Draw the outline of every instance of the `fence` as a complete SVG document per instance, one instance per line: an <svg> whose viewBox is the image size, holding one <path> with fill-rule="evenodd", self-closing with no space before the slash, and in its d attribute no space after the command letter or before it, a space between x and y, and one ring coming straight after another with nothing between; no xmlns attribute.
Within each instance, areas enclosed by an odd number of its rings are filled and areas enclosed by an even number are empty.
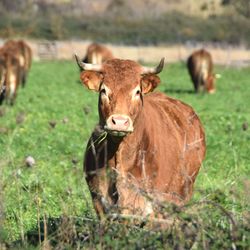
<svg viewBox="0 0 250 250"><path fill-rule="evenodd" d="M207 44L197 43L195 44L187 43L184 44L168 46L164 45L156 46L127 46L106 44L117 58L129 59L146 63L157 62L164 56L166 59L166 63L170 63L180 61L186 61L187 57L195 50L203 47L210 51L213 57L214 63L222 65L233 66L240 67L250 65L250 50L243 46L237 47L219 44ZM32 48L35 61L36 60L50 59L63 60L69 60L73 58L74 52L83 57L90 42L91 41L28 41Z"/></svg>

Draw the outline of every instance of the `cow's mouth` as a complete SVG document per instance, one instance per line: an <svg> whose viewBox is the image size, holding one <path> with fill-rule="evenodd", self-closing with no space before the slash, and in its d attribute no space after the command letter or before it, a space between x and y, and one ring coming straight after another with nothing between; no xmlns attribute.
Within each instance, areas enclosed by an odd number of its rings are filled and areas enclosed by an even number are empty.
<svg viewBox="0 0 250 250"><path fill-rule="evenodd" d="M109 129L106 125L104 128L104 129L109 135L117 137L123 137L132 132L133 131L127 131L113 130Z"/></svg>
<svg viewBox="0 0 250 250"><path fill-rule="evenodd" d="M127 135L129 133L133 132L133 123L130 117L126 115L120 114L114 114L110 116L109 117L106 121L106 124L104 125L104 129L109 135L117 137L123 137Z"/></svg>

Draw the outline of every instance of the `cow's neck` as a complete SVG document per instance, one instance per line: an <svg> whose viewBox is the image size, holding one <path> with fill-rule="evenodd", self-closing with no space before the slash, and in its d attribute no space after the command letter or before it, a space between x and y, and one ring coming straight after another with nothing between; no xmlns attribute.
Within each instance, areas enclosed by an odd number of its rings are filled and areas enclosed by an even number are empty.
<svg viewBox="0 0 250 250"><path fill-rule="evenodd" d="M108 151L110 152L112 151L111 155L112 155L109 161L108 165L118 170L118 171L122 171L128 168L128 166L124 166L124 162L129 165L134 165L136 161L138 152L140 154L144 152L145 147L144 142L149 140L148 137L148 132L145 125L146 121L146 117L144 113L142 112L138 117L134 125L134 131L130 134L124 137L116 137L108 136Z"/></svg>

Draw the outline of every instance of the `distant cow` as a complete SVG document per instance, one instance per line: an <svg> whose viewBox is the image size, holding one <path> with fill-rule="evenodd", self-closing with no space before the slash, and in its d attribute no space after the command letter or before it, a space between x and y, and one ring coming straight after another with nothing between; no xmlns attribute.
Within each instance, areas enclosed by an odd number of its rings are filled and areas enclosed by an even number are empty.
<svg viewBox="0 0 250 250"><path fill-rule="evenodd" d="M195 180L205 155L205 137L202 125L197 115L190 106L159 92L152 92L161 81L157 75L163 68L164 60L155 68L142 67L134 61L115 59L109 60L101 65L84 64L77 56L76 58L79 66L82 70L80 78L84 85L90 89L99 92L99 121L90 138L85 153L84 168L86 175L86 180L89 186L95 208L99 216L109 212L112 207L118 207L121 213L126 214L136 213L144 216L148 214L155 216L154 205L162 201L166 201L180 205L188 201L191 197Z"/></svg>
<svg viewBox="0 0 250 250"><path fill-rule="evenodd" d="M195 92L199 92L200 90L204 90L208 92L209 93L214 93L215 91L215 76L213 73L213 65L212 58L210 53L203 49L201 49L191 54L187 61L187 67L193 83L194 84Z"/></svg>
<svg viewBox="0 0 250 250"><path fill-rule="evenodd" d="M88 63L96 64L100 64L106 61L106 60L113 59L114 57L112 53L108 48L103 45L95 43L93 43L88 46L86 55L84 59L83 58L83 62Z"/></svg>
<svg viewBox="0 0 250 250"><path fill-rule="evenodd" d="M12 40L8 40L4 45L5 48L9 50L14 50L18 51L18 55L20 67L20 77L22 84L23 88L24 87L26 82L27 76L31 66L32 58L32 53L31 49L27 43L22 40L16 41Z"/></svg>
<svg viewBox="0 0 250 250"><path fill-rule="evenodd" d="M18 52L17 50L4 47L0 49L1 73L1 103L5 98L7 103L9 103L13 105L17 94L17 90L19 85L21 81L20 74L21 69L20 64Z"/></svg>
<svg viewBox="0 0 250 250"><path fill-rule="evenodd" d="M7 69L6 88L6 96L7 102L9 102L12 106L14 103L17 95L17 91L22 79L20 78L20 74L21 70L20 65L18 59L15 55L11 52L7 54L7 59L6 57L7 63Z"/></svg>

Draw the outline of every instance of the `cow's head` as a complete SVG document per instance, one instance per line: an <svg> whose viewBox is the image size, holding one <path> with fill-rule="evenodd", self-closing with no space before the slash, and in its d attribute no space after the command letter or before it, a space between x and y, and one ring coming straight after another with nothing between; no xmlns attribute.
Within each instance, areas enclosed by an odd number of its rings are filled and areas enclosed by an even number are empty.
<svg viewBox="0 0 250 250"><path fill-rule="evenodd" d="M209 94L211 94L215 93L216 89L215 90L215 85L216 75L214 74L212 74L208 76L207 81L205 86L206 90Z"/></svg>
<svg viewBox="0 0 250 250"><path fill-rule="evenodd" d="M153 68L144 67L133 61L116 59L109 60L101 65L87 64L81 62L77 56L76 57L79 67L83 69L80 76L82 83L90 89L99 92L99 110L100 122L104 129L110 134L114 136L124 136L129 133L133 132L135 123L143 104L143 96L148 93L153 91L157 87L160 82L160 78L156 75L160 73L164 65L164 58L162 59L157 67Z"/></svg>

